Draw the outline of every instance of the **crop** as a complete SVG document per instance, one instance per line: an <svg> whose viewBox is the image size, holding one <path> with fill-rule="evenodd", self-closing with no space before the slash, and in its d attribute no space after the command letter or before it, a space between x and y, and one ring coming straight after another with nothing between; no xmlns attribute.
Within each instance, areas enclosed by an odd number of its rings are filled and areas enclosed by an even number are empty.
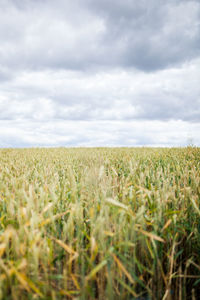
<svg viewBox="0 0 200 300"><path fill-rule="evenodd" d="M195 146L185 148L159 149L153 148L66 148L44 149L0 149L0 299L106 299L181 299L197 300L200 292L200 149Z"/></svg>

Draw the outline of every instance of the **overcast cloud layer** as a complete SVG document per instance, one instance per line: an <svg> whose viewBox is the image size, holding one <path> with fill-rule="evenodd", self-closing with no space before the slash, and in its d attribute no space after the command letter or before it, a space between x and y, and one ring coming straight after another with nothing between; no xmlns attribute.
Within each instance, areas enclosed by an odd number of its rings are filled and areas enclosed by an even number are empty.
<svg viewBox="0 0 200 300"><path fill-rule="evenodd" d="M115 0L0 0L0 147L59 146L183 146L191 141L200 147L200 0Z"/></svg>

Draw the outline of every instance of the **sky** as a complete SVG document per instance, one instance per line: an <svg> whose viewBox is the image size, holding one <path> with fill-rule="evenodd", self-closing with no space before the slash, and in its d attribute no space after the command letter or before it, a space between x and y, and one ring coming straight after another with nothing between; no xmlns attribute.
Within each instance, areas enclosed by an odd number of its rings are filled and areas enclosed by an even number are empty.
<svg viewBox="0 0 200 300"><path fill-rule="evenodd" d="M176 147L192 144L200 147L200 0L55 0L0 0L0 147L47 147L134 146Z"/></svg>

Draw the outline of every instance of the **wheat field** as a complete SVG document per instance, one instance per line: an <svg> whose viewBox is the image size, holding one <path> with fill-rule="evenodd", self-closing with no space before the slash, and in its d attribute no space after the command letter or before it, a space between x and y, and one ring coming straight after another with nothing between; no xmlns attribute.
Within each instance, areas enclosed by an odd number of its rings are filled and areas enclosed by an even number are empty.
<svg viewBox="0 0 200 300"><path fill-rule="evenodd" d="M166 300L173 299L199 299L200 291L200 148L194 147L184 148L100 148L0 149L0 299L103 299L146 299Z"/></svg>

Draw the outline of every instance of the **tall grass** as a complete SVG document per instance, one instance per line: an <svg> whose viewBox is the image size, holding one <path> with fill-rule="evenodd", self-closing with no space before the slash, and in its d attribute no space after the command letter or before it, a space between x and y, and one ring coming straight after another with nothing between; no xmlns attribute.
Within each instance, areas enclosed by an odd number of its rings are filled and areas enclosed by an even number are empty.
<svg viewBox="0 0 200 300"><path fill-rule="evenodd" d="M186 299L197 300L200 294L200 148L188 147L180 149L124 148L67 149L63 148L53 149L0 149L0 299L139 299Z"/></svg>

